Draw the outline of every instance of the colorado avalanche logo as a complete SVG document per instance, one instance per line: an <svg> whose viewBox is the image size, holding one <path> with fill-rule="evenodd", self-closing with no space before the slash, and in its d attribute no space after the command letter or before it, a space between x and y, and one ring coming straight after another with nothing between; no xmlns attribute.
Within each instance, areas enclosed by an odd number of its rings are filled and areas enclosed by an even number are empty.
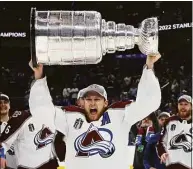
<svg viewBox="0 0 193 169"><path fill-rule="evenodd" d="M37 133L34 139L34 142L37 147L35 148L38 149L42 148L49 144L53 141L54 135L48 127L46 127L43 125L41 130Z"/></svg>
<svg viewBox="0 0 193 169"><path fill-rule="evenodd" d="M182 149L185 151L183 152L189 153L187 152L192 152L193 148L192 141L192 135L184 132L183 130L180 134L174 136L170 141L170 147L171 151L173 148L174 150L177 149Z"/></svg>
<svg viewBox="0 0 193 169"><path fill-rule="evenodd" d="M97 129L99 128L95 127L91 122L91 124L88 130L84 133L79 136L75 141L74 145L77 152L76 156L79 157L87 157L99 154L101 157L106 158L110 157L115 151L115 147L113 143L112 144L113 135L111 131L107 129L101 128ZM103 136L104 136L106 140L104 140Z"/></svg>

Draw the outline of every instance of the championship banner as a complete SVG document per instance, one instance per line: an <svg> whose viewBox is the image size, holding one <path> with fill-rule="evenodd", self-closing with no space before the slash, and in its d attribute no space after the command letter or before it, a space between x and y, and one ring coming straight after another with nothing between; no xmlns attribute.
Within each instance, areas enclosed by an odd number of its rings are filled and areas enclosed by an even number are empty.
<svg viewBox="0 0 193 169"><path fill-rule="evenodd" d="M27 36L26 32L0 32L0 37L9 38L25 38Z"/></svg>
<svg viewBox="0 0 193 169"><path fill-rule="evenodd" d="M185 28L191 28L193 24L192 23L192 22L188 23L182 23L176 24L162 25L159 26L159 31L168 30L182 29Z"/></svg>
<svg viewBox="0 0 193 169"><path fill-rule="evenodd" d="M191 22L187 23L180 23L176 24L160 25L159 27L159 31L169 30L182 29L187 28L191 28L193 27L193 23ZM25 38L27 37L27 33L25 32L2 32L4 31L0 32L0 37L9 38Z"/></svg>

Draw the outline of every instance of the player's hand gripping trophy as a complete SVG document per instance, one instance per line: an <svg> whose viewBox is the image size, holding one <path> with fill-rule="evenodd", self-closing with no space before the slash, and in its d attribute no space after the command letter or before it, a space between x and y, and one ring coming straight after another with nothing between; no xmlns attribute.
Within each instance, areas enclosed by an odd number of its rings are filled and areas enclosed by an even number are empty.
<svg viewBox="0 0 193 169"><path fill-rule="evenodd" d="M31 47L31 54L34 67L39 63L47 65L68 65L95 64L99 63L102 59L103 55L107 53L113 53L116 51L123 51L134 48L135 44L137 44L141 52L146 55L158 53L158 21L156 17L144 19L139 28L135 28L131 25L125 25L124 23L116 24L115 22L111 21L106 22L101 16L100 12L90 11L38 11L34 8L32 8L31 13L31 20L30 29L31 33L30 37Z"/></svg>

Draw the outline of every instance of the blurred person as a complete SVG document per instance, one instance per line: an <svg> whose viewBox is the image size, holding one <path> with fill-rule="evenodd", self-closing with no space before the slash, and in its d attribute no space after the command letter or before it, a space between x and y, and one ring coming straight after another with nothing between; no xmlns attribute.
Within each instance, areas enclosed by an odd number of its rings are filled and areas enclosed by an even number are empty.
<svg viewBox="0 0 193 169"><path fill-rule="evenodd" d="M0 95L0 120L3 124L3 122L7 122L9 119L10 104L10 101L8 96L2 93Z"/></svg>
<svg viewBox="0 0 193 169"><path fill-rule="evenodd" d="M154 133L153 123L151 118L150 117L149 115L148 117L144 118L141 122L140 127L138 129L138 137L137 135L138 139L136 141L138 142L137 145L142 143L140 143L140 142L142 134L143 135L145 135L146 139L144 140L148 141L147 140L150 136L150 135Z"/></svg>
<svg viewBox="0 0 193 169"><path fill-rule="evenodd" d="M156 149L156 145L160 138L160 132L159 132L157 133L156 133L150 137L145 148L143 160L144 168L147 169L165 169L165 165L164 164L160 164L160 160L157 154ZM164 126L165 122L170 116L171 115L167 112L163 112L159 114L158 119L159 126L160 128Z"/></svg>
<svg viewBox="0 0 193 169"><path fill-rule="evenodd" d="M0 95L0 129L1 133L3 132L5 128L10 117L10 100L8 96L2 93ZM10 149L8 151L3 147L0 148L2 160L3 163L6 160L7 169L17 168L15 167L17 166L14 152L14 149L13 144Z"/></svg>
<svg viewBox="0 0 193 169"><path fill-rule="evenodd" d="M170 103L166 103L165 108L165 110L171 114L175 113L174 108L172 107L174 107L172 103L173 102L168 102ZM173 97L173 96L172 95L172 97Z"/></svg>
<svg viewBox="0 0 193 169"><path fill-rule="evenodd" d="M61 124L66 122L66 128L60 128L60 134L64 135L60 138L65 140L66 146L66 154L65 156L66 168L71 169L79 168L90 169L107 168L116 169L118 168L125 169L129 167L128 160L129 157L128 152L128 134L132 125L133 124L147 116L159 107L161 99L161 93L159 83L152 69L155 62L160 58L159 54L154 56L147 56L146 65L144 68L138 87L137 98L135 102L130 101L126 102L118 102L109 106L108 107L107 93L103 86L93 84L84 89L83 97L84 99L84 109L79 108L74 106L66 107L64 109L63 117L56 117L56 124Z"/></svg>
<svg viewBox="0 0 193 169"><path fill-rule="evenodd" d="M84 100L83 96L84 92L84 89L81 89L78 93L77 97L77 101L76 102L79 107L83 108L84 106Z"/></svg>
<svg viewBox="0 0 193 169"><path fill-rule="evenodd" d="M123 101L125 101L130 100L128 94L128 92L125 92L123 91L120 96L120 100Z"/></svg>
<svg viewBox="0 0 193 169"><path fill-rule="evenodd" d="M128 94L129 92L129 94L132 98L136 98L137 92L137 86L139 82L138 79L135 81L134 80L130 88Z"/></svg>
<svg viewBox="0 0 193 169"><path fill-rule="evenodd" d="M178 98L178 114L175 116L170 117L166 122L161 132L161 135L157 149L162 163L165 163L167 169L188 169L192 168L192 148L193 150L192 143L192 130L193 132L192 123L192 97L188 95L183 95Z"/></svg>
<svg viewBox="0 0 193 169"><path fill-rule="evenodd" d="M63 90L62 94L64 98L68 98L70 95L70 88L65 87Z"/></svg>
<svg viewBox="0 0 193 169"><path fill-rule="evenodd" d="M0 144L4 147L9 148L14 142L14 147L17 164L17 169L30 169L34 168L39 169L55 169L59 166L53 150L52 144L55 136L56 128L54 118L56 115L56 111L51 98L46 79L43 74L43 65L40 64L35 68L32 67L32 63L30 61L30 66L34 72L35 80L31 87L29 99L29 110L25 111L18 111L14 113L8 122L3 132L0 137ZM1 164L1 168L5 168L6 164L1 158L2 163Z"/></svg>
<svg viewBox="0 0 193 169"><path fill-rule="evenodd" d="M179 92L179 84L177 80L175 79L174 79L171 85L171 92L175 94L175 93Z"/></svg>
<svg viewBox="0 0 193 169"><path fill-rule="evenodd" d="M124 81L125 86L129 86L131 83L131 77L126 77L125 76Z"/></svg>
<svg viewBox="0 0 193 169"><path fill-rule="evenodd" d="M56 94L54 98L54 104L58 106L62 106L63 104L63 99L61 95L60 94Z"/></svg>
<svg viewBox="0 0 193 169"><path fill-rule="evenodd" d="M155 130L153 124L153 120L152 122L151 116L149 116L145 118L139 123L139 126L137 130L137 134L135 142L136 148L135 152L134 163L133 165L135 169L143 169L144 167L143 162L144 154L144 150L148 141L149 140L151 136L155 134Z"/></svg>
<svg viewBox="0 0 193 169"><path fill-rule="evenodd" d="M164 125L166 121L170 116L170 113L166 112L163 112L159 114L158 117L158 121L159 125L161 128L165 126Z"/></svg>
<svg viewBox="0 0 193 169"><path fill-rule="evenodd" d="M78 90L76 82L73 82L73 86L70 91L70 96L71 104L74 105L76 104L77 97L79 89Z"/></svg>
<svg viewBox="0 0 193 169"><path fill-rule="evenodd" d="M187 81L184 75L181 79L180 77L180 93L183 93L183 90L185 90L187 85Z"/></svg>
<svg viewBox="0 0 193 169"><path fill-rule="evenodd" d="M71 105L70 102L69 98L63 98L62 103L63 106L67 106Z"/></svg>

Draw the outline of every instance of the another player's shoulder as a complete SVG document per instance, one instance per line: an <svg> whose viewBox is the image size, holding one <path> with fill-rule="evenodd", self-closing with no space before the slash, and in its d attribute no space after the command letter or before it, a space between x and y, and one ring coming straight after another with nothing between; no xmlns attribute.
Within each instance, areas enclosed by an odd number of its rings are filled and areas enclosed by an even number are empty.
<svg viewBox="0 0 193 169"><path fill-rule="evenodd" d="M133 101L134 100L130 100L126 101L119 101L112 104L107 108L110 109L120 109L118 108L122 109L120 108L125 108L126 106L131 104Z"/></svg>
<svg viewBox="0 0 193 169"><path fill-rule="evenodd" d="M0 141L4 141L8 139L11 135L17 131L19 131L24 125L32 116L29 110L25 110L23 111L15 111L8 121L8 122L1 136L1 140Z"/></svg>
<svg viewBox="0 0 193 169"><path fill-rule="evenodd" d="M61 108L61 109L67 113L83 113L84 115L84 109L81 108L77 106L71 105L69 106L65 106Z"/></svg>
<svg viewBox="0 0 193 169"><path fill-rule="evenodd" d="M27 118L32 116L31 112L29 111L31 110L23 110L21 111L14 111L13 116L12 114L11 118L17 118L18 117L23 118Z"/></svg>
<svg viewBox="0 0 193 169"><path fill-rule="evenodd" d="M178 122L180 120L179 116L175 115L176 116L172 116L167 119L165 123L165 125L168 125L172 122Z"/></svg>
<svg viewBox="0 0 193 169"><path fill-rule="evenodd" d="M24 110L22 111L15 111L12 116L11 116L9 121L7 122L10 124L20 125L25 122L25 121L31 117L32 117L32 113L31 115L30 110Z"/></svg>

